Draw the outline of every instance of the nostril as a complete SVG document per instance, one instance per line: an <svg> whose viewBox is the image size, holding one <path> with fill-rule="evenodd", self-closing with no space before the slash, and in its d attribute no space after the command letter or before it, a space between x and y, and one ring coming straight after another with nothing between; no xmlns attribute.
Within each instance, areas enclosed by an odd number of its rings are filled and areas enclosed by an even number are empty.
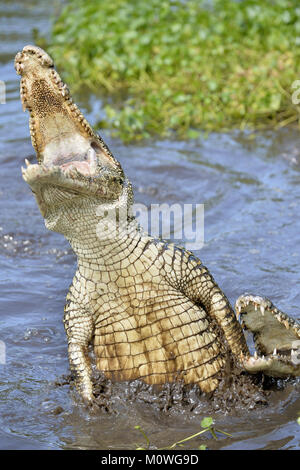
<svg viewBox="0 0 300 470"><path fill-rule="evenodd" d="M100 148L98 143L94 141L92 142L90 143L92 144L90 144L93 149L93 150L97 151L95 150L99 150L99 148Z"/></svg>

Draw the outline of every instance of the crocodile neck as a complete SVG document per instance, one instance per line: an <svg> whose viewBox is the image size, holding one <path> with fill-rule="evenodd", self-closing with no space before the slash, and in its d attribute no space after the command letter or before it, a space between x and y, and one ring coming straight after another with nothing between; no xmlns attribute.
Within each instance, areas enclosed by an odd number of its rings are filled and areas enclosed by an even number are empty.
<svg viewBox="0 0 300 470"><path fill-rule="evenodd" d="M91 211L89 216L85 210L85 216L79 218L81 222L78 226L76 231L73 231L67 238L77 257L78 265L78 269L89 267L95 270L106 271L117 271L121 269L125 262L134 262L141 254L139 248L136 253L137 246L141 247L146 245L153 239L141 229L136 219L132 216L130 210L126 219L121 223L114 221L110 222L104 217L103 221L100 217L95 217L95 211Z"/></svg>

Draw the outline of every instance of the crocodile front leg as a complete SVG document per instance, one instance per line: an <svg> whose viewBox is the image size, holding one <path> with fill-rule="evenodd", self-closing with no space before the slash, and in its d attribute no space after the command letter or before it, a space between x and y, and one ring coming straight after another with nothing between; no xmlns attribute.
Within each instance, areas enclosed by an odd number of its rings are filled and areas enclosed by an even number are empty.
<svg viewBox="0 0 300 470"><path fill-rule="evenodd" d="M223 338L227 343L229 348L236 358L242 353L247 355L248 349L241 325L236 320L235 314L227 298L217 284L207 268L190 252L175 247L175 252L170 251L172 256L168 255L168 249L163 253L164 263L164 267L168 280L172 285L183 293L193 302L203 308L215 323L218 330L218 336Z"/></svg>
<svg viewBox="0 0 300 470"><path fill-rule="evenodd" d="M91 379L91 364L88 355L88 347L93 335L94 327L91 315L80 309L72 308L72 304L67 304L65 308L64 324L68 340L68 352L70 367L75 376L76 387L83 399L88 404L92 404L94 399L92 382Z"/></svg>
<svg viewBox="0 0 300 470"><path fill-rule="evenodd" d="M242 328L236 320L235 314L229 303L228 299L216 283L213 277L205 266L201 264L197 268L192 270L188 278L184 287L184 291L187 296L196 303L198 303L203 306L208 313L215 321L219 328L219 332L225 339L234 356L238 357L242 353L247 353L248 349Z"/></svg>

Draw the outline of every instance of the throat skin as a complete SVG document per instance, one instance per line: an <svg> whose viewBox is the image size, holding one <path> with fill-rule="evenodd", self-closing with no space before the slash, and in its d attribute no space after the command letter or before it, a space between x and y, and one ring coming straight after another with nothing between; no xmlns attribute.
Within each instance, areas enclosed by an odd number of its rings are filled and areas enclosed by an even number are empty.
<svg viewBox="0 0 300 470"><path fill-rule="evenodd" d="M76 233L73 233L67 237L73 250L77 256L78 266L89 265L94 267L98 266L100 270L106 271L120 268L123 257L130 256L134 261L135 246L140 242L148 243L154 239L146 234L140 227L135 218L131 218L126 223L121 225L103 217L89 217L86 215L85 220L76 229Z"/></svg>

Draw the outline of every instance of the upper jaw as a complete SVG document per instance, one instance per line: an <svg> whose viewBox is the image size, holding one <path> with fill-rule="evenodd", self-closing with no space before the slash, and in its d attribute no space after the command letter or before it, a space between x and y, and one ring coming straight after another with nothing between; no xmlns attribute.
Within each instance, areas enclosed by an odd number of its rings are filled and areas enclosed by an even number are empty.
<svg viewBox="0 0 300 470"><path fill-rule="evenodd" d="M54 69L53 62L49 55L38 47L29 45L24 47L22 51L17 54L15 60L15 66L17 73L21 75L20 93L24 111L28 110L30 114L30 133L33 146L36 152L38 162L48 168L59 166L63 172L73 166L77 169L80 174L86 177L96 176L99 169L104 168L123 174L121 167L101 138L95 132L72 100L68 89Z"/></svg>

